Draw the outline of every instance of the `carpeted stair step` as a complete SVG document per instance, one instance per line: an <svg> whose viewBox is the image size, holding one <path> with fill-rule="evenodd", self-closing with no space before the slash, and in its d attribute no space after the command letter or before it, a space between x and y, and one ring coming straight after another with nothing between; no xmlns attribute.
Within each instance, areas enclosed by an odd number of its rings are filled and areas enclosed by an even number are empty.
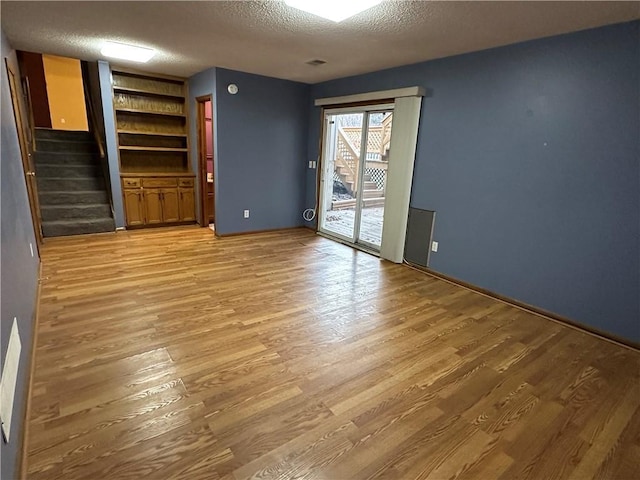
<svg viewBox="0 0 640 480"><path fill-rule="evenodd" d="M73 204L77 205L86 204L96 204L100 203L109 204L108 196L106 190L92 190L88 191L39 191L39 199L41 207L52 205L64 205Z"/></svg>
<svg viewBox="0 0 640 480"><path fill-rule="evenodd" d="M98 151L97 147L94 142L88 141L70 141L48 140L36 139L36 152L49 152L84 153L97 153Z"/></svg>
<svg viewBox="0 0 640 480"><path fill-rule="evenodd" d="M112 218L101 218L99 219L77 220L78 219L70 220L48 221L42 221L42 229L44 237L49 237L75 235L94 233L109 232L115 231L115 226Z"/></svg>
<svg viewBox="0 0 640 480"><path fill-rule="evenodd" d="M35 128L35 136L37 140L46 140L69 141L92 141L93 136L90 132L86 131L63 130L59 130L43 128Z"/></svg>
<svg viewBox="0 0 640 480"><path fill-rule="evenodd" d="M98 165L99 161L94 154L88 153L75 153L53 152L36 152L34 157L36 166L43 164L74 165Z"/></svg>
<svg viewBox="0 0 640 480"><path fill-rule="evenodd" d="M54 177L44 178L40 177L38 180L38 188L40 192L55 191L72 191L101 190L105 189L104 179L99 177L89 178L60 178Z"/></svg>
<svg viewBox="0 0 640 480"><path fill-rule="evenodd" d="M81 165L59 164L38 164L36 167L36 174L41 178L58 178L62 177L67 178L92 178L102 176L102 171L100 167L96 165Z"/></svg>
<svg viewBox="0 0 640 480"><path fill-rule="evenodd" d="M52 205L45 205L41 206L41 215L43 221L74 220L72 219L83 220L107 218L111 216L111 209L109 204L100 203L96 204L74 204Z"/></svg>

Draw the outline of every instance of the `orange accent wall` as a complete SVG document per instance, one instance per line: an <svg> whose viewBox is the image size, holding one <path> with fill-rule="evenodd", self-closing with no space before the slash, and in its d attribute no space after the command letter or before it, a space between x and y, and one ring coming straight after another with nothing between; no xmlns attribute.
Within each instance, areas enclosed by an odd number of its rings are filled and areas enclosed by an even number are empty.
<svg viewBox="0 0 640 480"><path fill-rule="evenodd" d="M88 125L80 60L49 55L43 55L43 61L51 119L52 128L64 130L81 130L88 131Z"/></svg>

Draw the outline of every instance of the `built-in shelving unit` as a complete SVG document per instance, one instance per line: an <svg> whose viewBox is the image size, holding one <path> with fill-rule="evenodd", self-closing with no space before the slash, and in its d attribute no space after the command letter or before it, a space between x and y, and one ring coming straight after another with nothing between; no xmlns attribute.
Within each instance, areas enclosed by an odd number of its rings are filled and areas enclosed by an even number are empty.
<svg viewBox="0 0 640 480"><path fill-rule="evenodd" d="M120 170L128 226L143 226L181 222L192 222L195 218L194 207L193 176L189 167L189 152L187 112L187 93L184 79L157 75L113 67L112 72L113 100L116 123Z"/></svg>

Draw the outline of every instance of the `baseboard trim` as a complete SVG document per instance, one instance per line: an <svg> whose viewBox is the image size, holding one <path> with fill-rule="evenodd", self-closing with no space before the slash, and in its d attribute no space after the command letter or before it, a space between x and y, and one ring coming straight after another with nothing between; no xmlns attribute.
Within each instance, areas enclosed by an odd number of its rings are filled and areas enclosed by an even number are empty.
<svg viewBox="0 0 640 480"><path fill-rule="evenodd" d="M640 351L640 344L624 338L581 323L563 316L509 297L491 291L462 280L450 276L419 265L414 264L405 260L405 265L416 270L436 278L467 289L537 315L554 322L596 337L622 347L636 351Z"/></svg>
<svg viewBox="0 0 640 480"><path fill-rule="evenodd" d="M35 366L35 359L39 324L40 312L40 304L42 280L43 279L42 270L43 263L40 259L38 271L38 283L35 298L35 309L32 328L32 339L28 370L28 377L26 397L26 403L23 420L23 427L20 444L21 448L18 469L19 479L26 480L27 476L27 451L29 436L29 421L31 409Z"/></svg>
<svg viewBox="0 0 640 480"><path fill-rule="evenodd" d="M222 238L233 237L237 236L257 234L266 233L271 233L285 231L297 230L307 228L303 226L298 226L296 227L291 227L268 229L258 230L242 232L239 232L220 234L217 232L215 232L215 236Z"/></svg>

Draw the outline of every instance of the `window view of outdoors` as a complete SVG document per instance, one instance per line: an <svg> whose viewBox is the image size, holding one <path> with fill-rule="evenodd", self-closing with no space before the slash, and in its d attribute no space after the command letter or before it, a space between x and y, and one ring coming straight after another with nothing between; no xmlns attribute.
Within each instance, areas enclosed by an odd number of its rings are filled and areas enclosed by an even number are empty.
<svg viewBox="0 0 640 480"><path fill-rule="evenodd" d="M357 199L361 199L359 234L356 240L379 247L381 243L386 181L392 122L392 112L376 112L369 115L366 149L361 149L363 122L366 117L364 113L335 115L330 117L328 137L328 158L333 167L332 190L325 192L325 197L323 225L324 229L344 237L353 238L359 205ZM358 179L363 175L361 193ZM325 185L328 189L329 182L325 181Z"/></svg>

